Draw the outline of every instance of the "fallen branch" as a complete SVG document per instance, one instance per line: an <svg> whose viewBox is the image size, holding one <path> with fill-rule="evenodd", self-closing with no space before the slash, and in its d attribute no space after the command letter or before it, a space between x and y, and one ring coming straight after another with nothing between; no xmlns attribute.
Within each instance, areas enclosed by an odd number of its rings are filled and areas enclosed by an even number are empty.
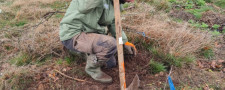
<svg viewBox="0 0 225 90"><path fill-rule="evenodd" d="M77 81L82 82L93 83L85 80L84 80L71 77L55 69L54 70L54 71L62 75L67 78Z"/></svg>

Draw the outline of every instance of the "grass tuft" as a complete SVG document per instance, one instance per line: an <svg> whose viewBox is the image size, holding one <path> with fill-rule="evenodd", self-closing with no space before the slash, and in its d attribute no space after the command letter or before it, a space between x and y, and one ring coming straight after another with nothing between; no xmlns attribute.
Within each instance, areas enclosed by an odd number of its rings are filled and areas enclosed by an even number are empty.
<svg viewBox="0 0 225 90"><path fill-rule="evenodd" d="M149 68L150 73L156 74L157 73L166 71L166 66L165 66L161 63L153 61L153 58L151 61L150 59Z"/></svg>
<svg viewBox="0 0 225 90"><path fill-rule="evenodd" d="M125 18L122 22L123 22L123 27L133 30L136 30L140 32L145 32L146 36L150 37L150 41L154 41L155 42L153 46L159 48L161 52L166 54L177 55L177 54L181 57L196 53L197 52L206 45L207 45L212 42L211 38L211 36L208 32L197 29L191 27L190 28L188 23L184 22L177 23L172 21L168 16L163 14L163 13L151 16L149 12L154 11L149 4L138 4L142 6L141 7L137 9L131 11L127 11L125 15L124 14ZM136 12L140 14L133 14L133 12Z"/></svg>
<svg viewBox="0 0 225 90"><path fill-rule="evenodd" d="M207 47L203 48L201 51L201 55L208 59L212 59L215 55L212 49L213 48Z"/></svg>
<svg viewBox="0 0 225 90"><path fill-rule="evenodd" d="M0 78L0 89L3 90L24 90L28 88L31 84L33 81L34 83L34 78L32 76L35 74L31 72L27 69L26 70L24 69L16 69L18 70L10 71L7 73L6 73L1 77Z"/></svg>
<svg viewBox="0 0 225 90"><path fill-rule="evenodd" d="M14 64L18 66L22 66L30 63L31 61L31 60L28 54L22 53L19 54L19 55L11 59L10 62L12 64Z"/></svg>
<svg viewBox="0 0 225 90"><path fill-rule="evenodd" d="M55 1L54 3L49 6L53 9L60 9L66 6L67 2L63 1Z"/></svg>
<svg viewBox="0 0 225 90"><path fill-rule="evenodd" d="M23 26L28 23L27 22L27 21L19 21L15 23L15 26L20 27L18 26Z"/></svg>
<svg viewBox="0 0 225 90"><path fill-rule="evenodd" d="M215 2L216 5L224 9L225 7L225 1L223 0L219 0Z"/></svg>

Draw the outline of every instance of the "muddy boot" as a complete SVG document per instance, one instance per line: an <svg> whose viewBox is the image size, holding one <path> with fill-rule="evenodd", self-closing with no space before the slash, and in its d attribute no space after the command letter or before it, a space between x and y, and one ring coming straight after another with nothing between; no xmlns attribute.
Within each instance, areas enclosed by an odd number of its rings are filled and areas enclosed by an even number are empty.
<svg viewBox="0 0 225 90"><path fill-rule="evenodd" d="M85 69L86 72L95 80L102 83L111 83L112 81L112 80L111 76L108 75L101 71L101 67L104 63L105 65L105 61L101 60L97 60L96 55L87 55L87 61Z"/></svg>

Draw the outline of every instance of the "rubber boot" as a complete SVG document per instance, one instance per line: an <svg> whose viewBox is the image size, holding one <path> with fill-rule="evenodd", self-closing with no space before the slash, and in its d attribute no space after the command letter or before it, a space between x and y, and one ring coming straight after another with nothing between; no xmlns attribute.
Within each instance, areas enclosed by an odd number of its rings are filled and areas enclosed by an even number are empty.
<svg viewBox="0 0 225 90"><path fill-rule="evenodd" d="M87 61L85 69L86 72L95 80L102 83L111 83L112 81L112 77L108 75L101 71L101 67L104 63L105 65L105 59L104 61L102 60L97 60L96 55L94 55L90 54L92 55L87 55Z"/></svg>

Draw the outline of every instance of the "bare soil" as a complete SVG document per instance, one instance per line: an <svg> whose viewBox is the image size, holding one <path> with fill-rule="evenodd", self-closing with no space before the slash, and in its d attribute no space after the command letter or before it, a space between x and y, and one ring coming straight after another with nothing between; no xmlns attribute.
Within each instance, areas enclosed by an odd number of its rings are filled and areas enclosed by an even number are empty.
<svg viewBox="0 0 225 90"><path fill-rule="evenodd" d="M216 24L221 26L219 28L219 29L217 30L221 32L222 32L222 31L225 27L225 16L221 14L211 11L208 11L203 13L201 18L200 20L196 19L194 15L190 13L186 12L183 10L173 10L170 12L170 16L173 17L181 19L188 21L189 20L193 20L203 22L207 24L208 26L209 24L209 28L213 29L212 26Z"/></svg>
<svg viewBox="0 0 225 90"><path fill-rule="evenodd" d="M216 58L223 60L225 60L225 35L221 36L220 37L220 38L216 40L215 47L216 47L215 52Z"/></svg>
<svg viewBox="0 0 225 90"><path fill-rule="evenodd" d="M48 89L58 89L79 90L120 90L120 87L118 67L110 69L103 68L103 71L107 73L109 75L113 77L113 83L109 84L103 84L96 82L89 76L85 73L84 69L85 65L85 62L86 61L82 60L77 63L75 63L69 66L61 66L52 64L45 67L42 67L42 69L38 71L34 79L35 82L28 88L32 90L35 89L43 90L43 89L47 90ZM192 65L187 65L182 67L182 68L173 67L172 71L171 76L176 87L182 89L186 87L180 87L183 86L189 86L199 88L205 87L205 85L211 85L209 86L216 88L220 88L217 90L224 90L225 88L225 72L221 71L214 71L214 70L210 72L210 67L208 68L202 68L197 64L190 64ZM163 88L169 89L168 85L164 85L167 84L166 80L169 72L162 72L158 74L152 74L148 72L148 64L150 60L152 57L151 53L142 50L140 51L139 51L136 57L125 55L125 61L126 75L127 87L132 81L132 80L136 74L138 75L141 81L141 85L140 90L149 90ZM61 71L67 75L77 78L85 80L90 82L92 83L84 82L78 82L67 78L59 74L54 72L54 68ZM204 62L206 63L206 60L202 60L203 64ZM225 68L225 64L223 64L224 69Z"/></svg>
<svg viewBox="0 0 225 90"><path fill-rule="evenodd" d="M201 21L206 23L211 27L215 24L217 24L221 26L224 26L225 24L225 16L221 14L219 14L215 12L211 11L206 11L208 12L204 12L202 16Z"/></svg>
<svg viewBox="0 0 225 90"><path fill-rule="evenodd" d="M194 15L188 12L186 12L183 10L173 10L170 12L170 16L173 17L182 19L187 21L193 19L191 20L195 20L196 19Z"/></svg>

